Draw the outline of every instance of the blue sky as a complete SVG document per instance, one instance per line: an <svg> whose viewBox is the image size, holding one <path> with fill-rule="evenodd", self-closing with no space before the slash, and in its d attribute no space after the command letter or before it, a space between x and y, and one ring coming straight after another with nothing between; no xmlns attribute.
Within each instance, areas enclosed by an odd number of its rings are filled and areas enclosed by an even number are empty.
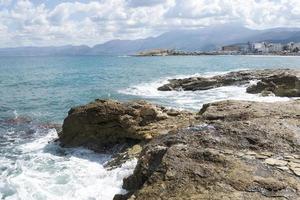
<svg viewBox="0 0 300 200"><path fill-rule="evenodd" d="M223 23L238 23L251 28L260 29L279 27L300 27L300 0L99 0L95 1L85 0L66 0L62 1L54 0L0 0L0 47L63 45L69 44L78 45L85 44L90 46L114 39L134 39L155 36L167 31L177 29L193 29Z"/></svg>

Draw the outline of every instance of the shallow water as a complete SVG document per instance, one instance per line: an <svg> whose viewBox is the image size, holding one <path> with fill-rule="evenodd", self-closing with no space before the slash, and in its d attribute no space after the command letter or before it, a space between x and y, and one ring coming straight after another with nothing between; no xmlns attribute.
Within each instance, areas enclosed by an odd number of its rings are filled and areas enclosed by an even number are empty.
<svg viewBox="0 0 300 200"><path fill-rule="evenodd" d="M300 68L300 57L227 56L171 57L111 57L91 56L79 57L0 57L0 195L0 199L97 199L106 200L111 199L117 193L126 192L121 189L122 179L133 172L136 160L129 161L120 168L109 171L103 167L104 163L110 159L110 155L101 155L82 148L64 149L53 141L58 135L51 124L57 123L61 124L70 107L86 103L97 98L111 98L123 101L141 98L170 107L174 107L182 109L199 110L203 103L226 99L240 99L260 101L287 101L287 98L269 97L262 97L258 95L246 94L244 86L237 87L233 86L217 88L212 90L192 92L163 92L155 90L170 78L200 75L209 76L235 70L245 69L280 68Z"/></svg>

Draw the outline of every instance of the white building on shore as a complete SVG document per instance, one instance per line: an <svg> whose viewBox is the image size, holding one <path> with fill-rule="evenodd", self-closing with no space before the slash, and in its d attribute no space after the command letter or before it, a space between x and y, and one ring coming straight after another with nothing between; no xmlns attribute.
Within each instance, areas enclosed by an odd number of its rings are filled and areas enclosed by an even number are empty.
<svg viewBox="0 0 300 200"><path fill-rule="evenodd" d="M225 46L222 47L222 52L231 53L248 54L246 53L261 54L270 54L295 53L299 53L300 55L300 42L296 43L292 42L285 44L279 43L259 42L247 42L249 43L231 45Z"/></svg>
<svg viewBox="0 0 300 200"><path fill-rule="evenodd" d="M254 43L251 43L250 46L250 51L254 53L268 53L268 47L267 43L263 42L259 43L258 42Z"/></svg>
<svg viewBox="0 0 300 200"><path fill-rule="evenodd" d="M291 50L293 52L299 52L300 50L300 43L294 43Z"/></svg>
<svg viewBox="0 0 300 200"><path fill-rule="evenodd" d="M270 52L281 52L283 49L283 45L279 43L270 43L268 46L269 53Z"/></svg>

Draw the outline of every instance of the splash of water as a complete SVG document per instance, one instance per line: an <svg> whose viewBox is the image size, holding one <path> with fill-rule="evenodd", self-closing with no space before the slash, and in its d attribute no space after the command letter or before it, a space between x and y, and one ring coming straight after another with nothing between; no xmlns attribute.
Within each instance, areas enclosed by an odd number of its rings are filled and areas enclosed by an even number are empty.
<svg viewBox="0 0 300 200"><path fill-rule="evenodd" d="M16 146L20 155L15 155L7 153L6 156L0 158L1 167L0 186L0 199L22 199L26 200L47 199L53 200L60 199L95 199L107 200L112 199L115 194L127 192L122 189L122 179L132 174L137 161L135 159L128 161L119 168L108 170L102 166L110 159L110 155L102 154L98 154L92 151L82 148L72 148L68 149L62 148L57 144L49 141L53 141L57 136L55 129L50 129L46 135L27 143ZM9 157L17 157L15 160Z"/></svg>
<svg viewBox="0 0 300 200"><path fill-rule="evenodd" d="M180 109L199 110L203 104L218 101L231 99L234 100L238 100L259 101L264 102L287 101L291 98L284 97L280 97L270 96L264 97L258 94L252 94L246 93L246 88L251 84L253 84L257 81L251 81L249 85L235 86L228 86L216 88L208 90L198 91L161 91L157 90L157 88L167 83L169 79L176 78L181 78L197 76L203 76L210 77L216 75L224 74L228 72L212 72L214 73L199 74L195 74L187 76L180 76L163 78L149 83L143 83L136 85L131 86L128 88L119 91L119 92L127 95L131 95L153 100L157 103L162 104L169 107L174 107Z"/></svg>

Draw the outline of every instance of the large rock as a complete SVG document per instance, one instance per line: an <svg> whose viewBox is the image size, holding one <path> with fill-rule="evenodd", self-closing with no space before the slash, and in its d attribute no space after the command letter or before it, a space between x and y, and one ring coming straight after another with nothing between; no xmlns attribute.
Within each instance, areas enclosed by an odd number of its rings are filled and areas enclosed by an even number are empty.
<svg viewBox="0 0 300 200"><path fill-rule="evenodd" d="M261 80L256 84L247 88L247 92L252 93L259 93L265 91L272 91L276 96L300 97L300 70L284 69L266 69L264 70L247 70L227 73L227 74L210 77L196 77L180 79L173 79L169 80L169 83L162 86L157 89L162 91L181 90L191 91L202 90L206 90L224 86L239 85L249 84L251 80Z"/></svg>
<svg viewBox="0 0 300 200"><path fill-rule="evenodd" d="M276 74L266 77L262 78L259 82L254 85L248 87L247 90L248 93L258 93L267 92L265 91L271 92L277 96L286 97L300 97L300 80L299 75L295 74L291 74L287 72L281 72L283 73Z"/></svg>
<svg viewBox="0 0 300 200"><path fill-rule="evenodd" d="M174 113L175 111L167 109L163 107L150 104L144 101L135 101L126 103L122 103L110 100L97 100L86 105L73 108L69 111L68 115L65 119L63 124L62 131L59 135L59 140L63 146L69 147L80 146L84 146L96 150L102 150L115 145L116 144L123 144L129 141L141 141L148 140L158 135L167 133L168 131L188 126L195 120L194 114L182 111L182 112L177 111L175 116Z"/></svg>
<svg viewBox="0 0 300 200"><path fill-rule="evenodd" d="M125 179L123 187L130 192L126 195L116 195L115 199L146 200L159 200L222 199L260 200L283 199L300 199L300 179L299 175L300 151L300 100L287 102L273 103L262 103L242 101L224 101L205 105L201 110L198 117L203 120L202 124L177 131L173 131L169 134L157 137L145 146L139 158L138 164L133 175Z"/></svg>

